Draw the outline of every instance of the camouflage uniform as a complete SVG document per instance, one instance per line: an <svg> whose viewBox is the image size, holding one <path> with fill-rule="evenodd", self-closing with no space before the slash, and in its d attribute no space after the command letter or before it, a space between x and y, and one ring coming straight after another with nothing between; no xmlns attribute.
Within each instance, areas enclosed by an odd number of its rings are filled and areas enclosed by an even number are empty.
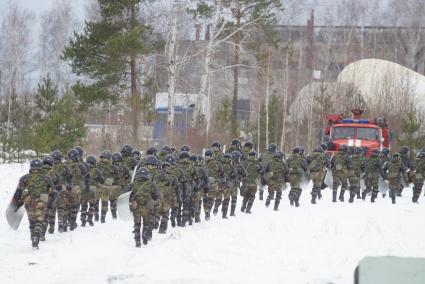
<svg viewBox="0 0 425 284"><path fill-rule="evenodd" d="M390 162L386 164L383 170L387 179L389 180L390 194L391 200L392 198L392 203L395 204L396 202L396 197L400 188L400 186L402 178L405 178L406 171L406 167L405 165L400 159L399 155L395 154Z"/></svg>
<svg viewBox="0 0 425 284"><path fill-rule="evenodd" d="M44 163L41 170L41 173L49 177L53 184L54 188L51 192L49 198L53 202L48 203L46 208L44 221L43 224L43 229L42 233L41 240L45 240L45 234L49 225L49 232L53 233L54 232L56 213L56 204L57 194L62 190L62 186L59 174L55 172L52 166Z"/></svg>
<svg viewBox="0 0 425 284"><path fill-rule="evenodd" d="M194 165L189 161L189 156L188 158L181 159L177 162L177 166L181 169L184 175L184 179L186 180L186 188L183 188L181 197L182 205L182 226L185 226L187 221L191 226L193 221L191 211L192 211L191 206L191 199L194 192L194 187L195 181L198 178L196 170Z"/></svg>
<svg viewBox="0 0 425 284"><path fill-rule="evenodd" d="M208 220L210 219L210 213L215 202L219 202L221 195L218 187L224 185L224 175L223 171L222 164L220 163L212 157L206 155L205 160L205 168L208 174L208 187L206 195L204 199L204 205L205 219Z"/></svg>
<svg viewBox="0 0 425 284"><path fill-rule="evenodd" d="M161 234L165 234L167 230L168 225L168 221L170 217L170 210L171 212L171 218L175 220L177 212L177 207L180 202L181 204L181 195L176 177L172 175L171 166L169 163L163 163L163 171L157 171L152 174L152 179L157 186L160 194L159 203L156 212L160 218L159 233Z"/></svg>
<svg viewBox="0 0 425 284"><path fill-rule="evenodd" d="M200 220L201 207L202 209L203 194L207 194L208 186L208 174L203 164L203 160L201 156L198 156L195 165L195 169L197 174L197 178L195 182L194 189L194 193L191 198L191 205L193 217L195 219L195 223L199 223L201 219Z"/></svg>
<svg viewBox="0 0 425 284"><path fill-rule="evenodd" d="M326 170L325 163L326 165L325 156L322 152L314 151L311 155L307 157L307 164L308 162L307 170L311 179L313 183L312 192L311 191L312 198L311 202L312 204L316 204L316 199L317 197L321 198L321 189L324 177L323 172L324 174Z"/></svg>
<svg viewBox="0 0 425 284"><path fill-rule="evenodd" d="M188 187L188 181L186 176L181 168L176 165L171 164L170 174L171 173L175 176L178 182L179 189L182 196L187 197ZM177 219L171 218L171 223L174 228L175 221L177 220L177 225L179 226L183 226L182 217L182 206L183 198L182 198L181 202L177 204Z"/></svg>
<svg viewBox="0 0 425 284"><path fill-rule="evenodd" d="M218 208L223 202L222 209L222 218L226 219L231 196L234 188L237 187L238 175L236 170L232 163L231 156L230 154L226 154L226 158L223 159L223 165L222 163L223 168L224 180L223 191L216 201L214 207L213 213L215 214L218 212Z"/></svg>
<svg viewBox="0 0 425 284"><path fill-rule="evenodd" d="M241 212L249 213L250 215L253 204L257 190L257 185L263 173L263 167L252 153L251 151L247 159L245 160L243 164L247 176L243 178L243 186L240 191L241 195L243 198L241 209Z"/></svg>
<svg viewBox="0 0 425 284"><path fill-rule="evenodd" d="M413 185L414 183L413 192L413 196L412 201L413 203L417 203L423 187L425 175L425 153L419 153L417 157L415 164L414 172L415 174L413 178Z"/></svg>
<svg viewBox="0 0 425 284"><path fill-rule="evenodd" d="M350 166L350 159L348 155L341 149L339 149L338 152L333 155L331 160L331 164L333 180L332 191L333 189L333 197L332 201L336 203L337 192L339 185L341 185L341 189L339 198L340 202L344 200L344 194L347 187L347 170Z"/></svg>
<svg viewBox="0 0 425 284"><path fill-rule="evenodd" d="M360 149L356 149L356 150L351 156L351 162L349 167L347 171L347 175L350 186L350 197L349 201L351 204L354 200L354 196L360 197L360 182L362 175L363 170L364 172L365 166L365 161L364 157L360 151L362 151L361 147Z"/></svg>
<svg viewBox="0 0 425 284"><path fill-rule="evenodd" d="M131 207L133 215L134 223L134 228L133 232L135 241L137 247L140 247L140 234L143 221L142 237L144 245L148 244L149 235L149 231L152 226L150 222L152 219L151 214L154 204L152 202L158 200L159 196L158 190L155 184L148 175L149 174L145 168L140 168L135 176L135 180L131 183L129 187L132 191L130 201L131 199ZM144 170L148 173L145 175L139 175L139 173Z"/></svg>
<svg viewBox="0 0 425 284"><path fill-rule="evenodd" d="M82 190L89 190L89 186L90 178L89 173L86 166L79 162L69 159L68 161L68 165L70 169L72 177L72 182L73 186L72 189L67 191L68 197L68 209L69 215L68 219L70 220L70 230L74 230L77 226L76 220L80 207L80 199Z"/></svg>
<svg viewBox="0 0 425 284"><path fill-rule="evenodd" d="M362 195L362 199L364 200L367 194L372 191L371 203L372 202L374 202L378 194L379 190L379 175L383 176L382 167L380 159L378 154L377 153L372 151L372 152L370 156L367 160L367 162L365 172L365 184L366 188L363 192Z"/></svg>
<svg viewBox="0 0 425 284"><path fill-rule="evenodd" d="M95 213L95 208L96 196L98 189L105 183L105 178L100 170L96 168L96 165L88 163L89 167L90 182L89 183L89 190L86 189L81 191L81 215L80 213L81 226L84 227L87 221L92 227L94 225L93 221L93 217Z"/></svg>
<svg viewBox="0 0 425 284"><path fill-rule="evenodd" d="M258 159L261 163L262 167L265 168L268 163L273 160L273 157L275 153L275 151L271 151L267 150L265 152L260 155ZM265 186L268 185L268 181L266 176L262 177L261 177L260 181L259 196L259 200L263 200L264 190ZM274 195L270 197L273 199L274 199Z"/></svg>
<svg viewBox="0 0 425 284"><path fill-rule="evenodd" d="M111 160L101 157L99 162L97 163L97 167L105 178L105 182L98 188L99 195L98 195L101 202L101 222L105 224L106 215L108 211L108 204L111 200L111 211L113 218L116 218L116 203L114 204L112 203L113 199L111 199L111 194L115 192L120 192L120 186L116 184L120 179L119 172L118 168L112 164Z"/></svg>
<svg viewBox="0 0 425 284"><path fill-rule="evenodd" d="M58 231L61 233L67 230L67 226L69 222L67 219L70 213L67 211L69 202L68 197L68 192L72 190L73 185L71 171L69 167L59 159L54 159L53 170L59 174L61 182L61 191L58 193L56 201L56 206L58 218ZM53 233L52 227L49 228L49 233L51 232Z"/></svg>
<svg viewBox="0 0 425 284"><path fill-rule="evenodd" d="M243 188L243 179L247 177L247 173L240 159L242 158L235 157L235 153L233 153L233 164L235 168L237 175L237 179L234 185L235 186L231 188L231 209L230 216L235 216L235 210L237 202L238 188L239 187ZM248 153L246 157L247 159L248 155Z"/></svg>
<svg viewBox="0 0 425 284"><path fill-rule="evenodd" d="M267 176L268 192L269 193L265 204L267 208L270 203L276 192L276 196L274 206L274 210L277 211L279 206L282 194L283 187L287 178L288 173L288 169L286 164L283 160L283 154L280 153L276 153L271 161L266 165L265 170L265 175Z"/></svg>
<svg viewBox="0 0 425 284"><path fill-rule="evenodd" d="M37 163L33 164L34 161L31 162L31 168L28 174L24 175L20 180L14 198L15 202L18 203L24 202L28 217L32 243L34 248L38 248L38 244L39 240L42 235L43 225L45 215L46 205L49 201L49 196L52 191L54 186L50 178L42 173L41 168L42 162L36 159Z"/></svg>
<svg viewBox="0 0 425 284"><path fill-rule="evenodd" d="M289 197L291 206L295 205L297 208L299 205L299 199L301 195L302 189L300 185L301 180L304 173L307 169L306 165L305 160L301 154L301 153L292 151L294 152L288 157L287 162L288 169L289 173L288 179L290 184L291 189L289 193Z"/></svg>
<svg viewBox="0 0 425 284"><path fill-rule="evenodd" d="M118 172L118 179L114 179L113 186L113 187L110 193L109 198L111 209L111 211L113 219L116 219L117 217L116 213L117 209L117 200L120 195L126 191L129 181L130 183L131 175L130 170L122 163L124 162L116 161L112 164L117 168Z"/></svg>

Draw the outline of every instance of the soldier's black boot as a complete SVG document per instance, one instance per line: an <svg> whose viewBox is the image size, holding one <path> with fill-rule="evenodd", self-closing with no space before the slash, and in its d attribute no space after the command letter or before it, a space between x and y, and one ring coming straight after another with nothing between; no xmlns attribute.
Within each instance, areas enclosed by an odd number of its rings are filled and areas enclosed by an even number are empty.
<svg viewBox="0 0 425 284"><path fill-rule="evenodd" d="M53 234L54 232L54 227L55 229L54 225L52 226L50 226L48 230L49 235L50 234Z"/></svg>
<svg viewBox="0 0 425 284"><path fill-rule="evenodd" d="M222 211L222 219L228 219L227 214L227 210L228 209Z"/></svg>
<svg viewBox="0 0 425 284"><path fill-rule="evenodd" d="M365 200L367 193L367 192L365 189L362 193L362 200Z"/></svg>
<svg viewBox="0 0 425 284"><path fill-rule="evenodd" d="M86 223L87 222L82 220L81 223L81 227L85 227Z"/></svg>
<svg viewBox="0 0 425 284"><path fill-rule="evenodd" d="M200 221L200 216L196 215L198 216L195 216L195 223L199 223L201 220Z"/></svg>
<svg viewBox="0 0 425 284"><path fill-rule="evenodd" d="M168 219L165 219L164 216L161 220L161 222L159 228L159 234L165 234L167 230Z"/></svg>
<svg viewBox="0 0 425 284"><path fill-rule="evenodd" d="M105 223L106 216L104 215L102 215L101 218L101 223Z"/></svg>
<svg viewBox="0 0 425 284"><path fill-rule="evenodd" d="M208 220L206 221L210 220L210 213L211 212L207 211L205 213L205 220Z"/></svg>
<svg viewBox="0 0 425 284"><path fill-rule="evenodd" d="M253 203L254 200L253 199L249 199L247 203L246 211L245 212L246 214L250 214L252 213L251 210Z"/></svg>
<svg viewBox="0 0 425 284"><path fill-rule="evenodd" d="M32 239L32 245L33 249L39 249L39 240L38 236L32 236L31 241Z"/></svg>
<svg viewBox="0 0 425 284"><path fill-rule="evenodd" d="M315 188L313 188L311 194L312 198L311 200L311 204L316 204L317 193L317 189ZM320 192L320 189L319 190Z"/></svg>
<svg viewBox="0 0 425 284"><path fill-rule="evenodd" d="M274 211L278 211L279 206L280 202L280 199L278 198L276 198L274 205Z"/></svg>
<svg viewBox="0 0 425 284"><path fill-rule="evenodd" d="M141 246L141 242L140 237L136 238L135 236L135 246L138 248L142 247Z"/></svg>
<svg viewBox="0 0 425 284"><path fill-rule="evenodd" d="M259 200L263 200L263 194L264 190L260 190L259 193Z"/></svg>
<svg viewBox="0 0 425 284"><path fill-rule="evenodd" d="M372 194L371 199L371 203L374 203L376 198L377 198L378 192L377 191L373 191Z"/></svg>
<svg viewBox="0 0 425 284"><path fill-rule="evenodd" d="M232 203L231 208L230 216L237 216L235 214L235 210L236 206L237 205L233 204Z"/></svg>
<svg viewBox="0 0 425 284"><path fill-rule="evenodd" d="M248 198L246 197L244 197L242 202L241 211L241 212L245 212L247 206Z"/></svg>
<svg viewBox="0 0 425 284"><path fill-rule="evenodd" d="M355 196L356 196L356 192L354 190L350 190L350 194L349 203L353 203Z"/></svg>
<svg viewBox="0 0 425 284"><path fill-rule="evenodd" d="M317 198L320 200L322 198L321 189L318 189L317 194Z"/></svg>
<svg viewBox="0 0 425 284"><path fill-rule="evenodd" d="M95 220L94 221L98 222L99 220L99 214L97 211L94 216Z"/></svg>
<svg viewBox="0 0 425 284"><path fill-rule="evenodd" d="M337 202L337 190L333 190L332 194L333 192L333 197L332 202Z"/></svg>
<svg viewBox="0 0 425 284"><path fill-rule="evenodd" d="M173 217L172 216L170 220L171 222L171 226L174 228L176 225L176 219Z"/></svg>
<svg viewBox="0 0 425 284"><path fill-rule="evenodd" d="M341 189L339 197L339 201L344 202L344 199L345 189Z"/></svg>
<svg viewBox="0 0 425 284"><path fill-rule="evenodd" d="M61 224L59 224L58 227L58 231L59 233L63 233L64 231L64 226Z"/></svg>
<svg viewBox="0 0 425 284"><path fill-rule="evenodd" d="M266 199L265 206L268 207L269 207L272 197L270 194L269 194Z"/></svg>
<svg viewBox="0 0 425 284"><path fill-rule="evenodd" d="M214 206L213 213L214 216L217 215L218 211L218 207L216 206Z"/></svg>
<svg viewBox="0 0 425 284"><path fill-rule="evenodd" d="M360 189L359 191L358 189L356 193L357 199L361 199L362 198L360 193Z"/></svg>
<svg viewBox="0 0 425 284"><path fill-rule="evenodd" d="M112 217L114 220L117 219L117 214L116 210L113 209L112 211L111 209Z"/></svg>

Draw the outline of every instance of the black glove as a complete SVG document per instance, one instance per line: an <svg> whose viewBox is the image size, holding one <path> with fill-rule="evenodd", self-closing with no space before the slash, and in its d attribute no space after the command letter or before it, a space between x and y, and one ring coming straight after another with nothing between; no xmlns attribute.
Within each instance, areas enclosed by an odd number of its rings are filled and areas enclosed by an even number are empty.
<svg viewBox="0 0 425 284"><path fill-rule="evenodd" d="M204 194L207 194L208 192L208 187L204 187L203 190Z"/></svg>
<svg viewBox="0 0 425 284"><path fill-rule="evenodd" d="M22 190L18 189L17 189L15 193L13 198L16 204L18 204L19 200L20 201L22 193Z"/></svg>

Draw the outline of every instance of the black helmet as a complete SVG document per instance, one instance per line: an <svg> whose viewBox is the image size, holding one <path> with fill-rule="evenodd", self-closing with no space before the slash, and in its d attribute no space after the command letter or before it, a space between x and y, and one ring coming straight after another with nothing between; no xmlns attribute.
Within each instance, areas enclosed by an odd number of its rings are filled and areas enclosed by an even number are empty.
<svg viewBox="0 0 425 284"><path fill-rule="evenodd" d="M30 169L41 169L42 165L43 164L41 160L37 159L35 159L31 161L30 164Z"/></svg>
<svg viewBox="0 0 425 284"><path fill-rule="evenodd" d="M241 153L238 151L233 151L232 154L233 160L239 161L242 157Z"/></svg>
<svg viewBox="0 0 425 284"><path fill-rule="evenodd" d="M179 158L181 160L185 159L189 159L190 157L190 156L189 152L184 151L180 153Z"/></svg>
<svg viewBox="0 0 425 284"><path fill-rule="evenodd" d="M171 147L167 145L166 145L162 147L161 152L162 152L168 155L169 154L172 152Z"/></svg>
<svg viewBox="0 0 425 284"><path fill-rule="evenodd" d="M202 163L202 162L204 159L202 155L197 155L197 161L198 163Z"/></svg>
<svg viewBox="0 0 425 284"><path fill-rule="evenodd" d="M142 156L140 151L136 149L135 148L132 152L132 156L135 157L141 158L140 157Z"/></svg>
<svg viewBox="0 0 425 284"><path fill-rule="evenodd" d="M112 156L112 162L114 163L118 162L122 162L123 158L122 160L122 155L119 153L114 153Z"/></svg>
<svg viewBox="0 0 425 284"><path fill-rule="evenodd" d="M146 157L144 161L146 165L152 165L156 166L158 165L158 161L156 157L152 155L150 155Z"/></svg>
<svg viewBox="0 0 425 284"><path fill-rule="evenodd" d="M149 170L147 168L143 167L141 168L139 168L136 173L135 176L136 180L138 178L148 179L149 177Z"/></svg>
<svg viewBox="0 0 425 284"><path fill-rule="evenodd" d="M221 143L218 141L214 141L211 145L212 148L216 148L221 149Z"/></svg>
<svg viewBox="0 0 425 284"><path fill-rule="evenodd" d="M305 150L304 147L300 146L298 146L300 150L300 153L303 154L304 154Z"/></svg>
<svg viewBox="0 0 425 284"><path fill-rule="evenodd" d="M176 161L176 158L171 154L170 154L166 156L165 161L171 164L171 165L175 165Z"/></svg>
<svg viewBox="0 0 425 284"><path fill-rule="evenodd" d="M327 149L328 148L326 143L323 143L319 146L324 150L322 151L326 151Z"/></svg>
<svg viewBox="0 0 425 284"><path fill-rule="evenodd" d="M212 157L213 155L213 150L209 149L208 148L205 152L205 157Z"/></svg>
<svg viewBox="0 0 425 284"><path fill-rule="evenodd" d="M47 156L45 157L44 157L42 161L43 163L43 164L52 166L53 164L53 160L51 156Z"/></svg>
<svg viewBox="0 0 425 284"><path fill-rule="evenodd" d="M339 149L341 151L345 153L347 153L348 148L347 145L341 145Z"/></svg>
<svg viewBox="0 0 425 284"><path fill-rule="evenodd" d="M257 156L257 152L255 150L251 150L248 155L250 157L256 157Z"/></svg>
<svg viewBox="0 0 425 284"><path fill-rule="evenodd" d="M147 155L156 155L156 154L158 151L159 150L155 147L152 146L148 148L146 152Z"/></svg>
<svg viewBox="0 0 425 284"><path fill-rule="evenodd" d="M273 158L275 158L279 160L282 160L284 156L283 152L279 151L277 151L273 156Z"/></svg>
<svg viewBox="0 0 425 284"><path fill-rule="evenodd" d="M249 141L245 142L243 147L246 148L253 149L254 147L253 143Z"/></svg>
<svg viewBox="0 0 425 284"><path fill-rule="evenodd" d="M228 160L232 159L232 155L229 153L225 153L227 154L224 154L223 158L227 160Z"/></svg>
<svg viewBox="0 0 425 284"><path fill-rule="evenodd" d="M171 151L171 153L177 153L177 152L176 148L172 147L170 147Z"/></svg>
<svg viewBox="0 0 425 284"><path fill-rule="evenodd" d="M171 164L167 162L162 162L161 165L162 170L163 169L167 167L171 167Z"/></svg>
<svg viewBox="0 0 425 284"><path fill-rule="evenodd" d="M86 158L86 162L95 166L97 162L96 157L94 156L89 156Z"/></svg>
<svg viewBox="0 0 425 284"><path fill-rule="evenodd" d="M75 149L71 149L68 153L68 158L73 161L78 161L79 157L78 151Z"/></svg>
<svg viewBox="0 0 425 284"><path fill-rule="evenodd" d="M392 155L393 160L394 158L399 159L401 155L399 154L401 153L397 152Z"/></svg>
<svg viewBox="0 0 425 284"><path fill-rule="evenodd" d="M77 146L73 148L76 149L78 152L79 158L82 159L84 154L84 151L82 147L81 146Z"/></svg>
<svg viewBox="0 0 425 284"><path fill-rule="evenodd" d="M112 156L111 152L107 150L103 150L100 155L101 160L102 158L104 159L111 160Z"/></svg>
<svg viewBox="0 0 425 284"><path fill-rule="evenodd" d="M402 154L405 154L403 155L407 154L410 150L408 146L405 145L401 147L399 152Z"/></svg>
<svg viewBox="0 0 425 284"><path fill-rule="evenodd" d="M293 148L292 153L296 153L300 154L301 152L301 151L300 147L296 146L298 147Z"/></svg>
<svg viewBox="0 0 425 284"><path fill-rule="evenodd" d="M270 143L267 147L267 151L274 153L277 149L277 145L273 143Z"/></svg>
<svg viewBox="0 0 425 284"><path fill-rule="evenodd" d="M190 161L195 162L197 161L198 157L197 155L193 154L191 156L190 154L190 159L189 157Z"/></svg>
<svg viewBox="0 0 425 284"><path fill-rule="evenodd" d="M421 159L425 159L425 152L421 152L417 154L416 158Z"/></svg>
<svg viewBox="0 0 425 284"><path fill-rule="evenodd" d="M363 148L361 147L356 147L355 152L357 155L363 155L364 153Z"/></svg>
<svg viewBox="0 0 425 284"><path fill-rule="evenodd" d="M63 159L63 155L62 154L59 150L56 150L51 153L51 157L52 157L54 161L61 161Z"/></svg>
<svg viewBox="0 0 425 284"><path fill-rule="evenodd" d="M182 151L180 152L190 152L191 150L189 146L185 145L183 145L180 150Z"/></svg>
<svg viewBox="0 0 425 284"><path fill-rule="evenodd" d="M131 156L133 151L133 146L129 144L124 144L120 152L123 156L128 157L126 156Z"/></svg>
<svg viewBox="0 0 425 284"><path fill-rule="evenodd" d="M387 148L383 148L381 152L383 155L387 156L390 152L391 151Z"/></svg>
<svg viewBox="0 0 425 284"><path fill-rule="evenodd" d="M241 144L240 140L236 138L231 141L231 145L236 146L240 146Z"/></svg>
<svg viewBox="0 0 425 284"><path fill-rule="evenodd" d="M322 153L323 153L324 149L320 146L316 146L313 150L313 152Z"/></svg>

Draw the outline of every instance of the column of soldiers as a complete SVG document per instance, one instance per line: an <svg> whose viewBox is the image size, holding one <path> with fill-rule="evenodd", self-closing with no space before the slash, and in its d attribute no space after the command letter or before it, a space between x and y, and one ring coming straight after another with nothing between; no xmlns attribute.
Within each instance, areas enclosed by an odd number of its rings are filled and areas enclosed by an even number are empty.
<svg viewBox="0 0 425 284"><path fill-rule="evenodd" d="M45 233L54 234L57 214L58 232L63 233L77 228L77 216L80 212L81 227L92 226L97 222L105 223L109 210L113 219L117 219L117 198L123 193L130 192L129 206L134 218L133 232L136 248L151 241L154 229L165 235L169 221L172 227L183 227L201 222L201 207L207 221L221 210L221 218L227 219L230 205L230 216L236 216L238 192L242 199L240 211L250 215L258 191L259 199L263 200L264 190L268 190L264 206L269 207L274 200L273 209L278 212L283 193L289 183L289 205L300 207L300 197L305 184L312 180L311 203L316 204L322 197L322 191L329 186L324 183L328 170L334 181L329 185L332 191L332 202L344 202L345 191L349 191L349 202L353 203L355 199L364 199L369 193L373 204L380 193L385 197L388 190L379 186L380 178L388 181L389 195L394 205L406 184L413 183L413 202L417 203L422 190L425 174L425 148L418 153L414 162L408 159L409 148L405 146L391 156L389 149L375 150L367 158L362 148L342 146L334 153L327 152L326 144L316 146L309 155L305 155L303 147L295 147L287 157L272 142L260 156L254 149L254 144L248 141L242 145L240 139L234 139L225 154L220 142L216 141L201 155L192 153L190 147L184 144L179 151L167 145L160 150L150 146L144 156L130 145L124 145L119 153L112 153L107 150L101 152L98 159L91 155L83 159L84 151L78 146L68 152L66 160L58 149L41 160L31 160L29 173L21 178L14 197L16 204L24 204L28 214L33 248L38 248L39 241L45 241ZM363 192L361 184L362 179L364 183Z"/></svg>

